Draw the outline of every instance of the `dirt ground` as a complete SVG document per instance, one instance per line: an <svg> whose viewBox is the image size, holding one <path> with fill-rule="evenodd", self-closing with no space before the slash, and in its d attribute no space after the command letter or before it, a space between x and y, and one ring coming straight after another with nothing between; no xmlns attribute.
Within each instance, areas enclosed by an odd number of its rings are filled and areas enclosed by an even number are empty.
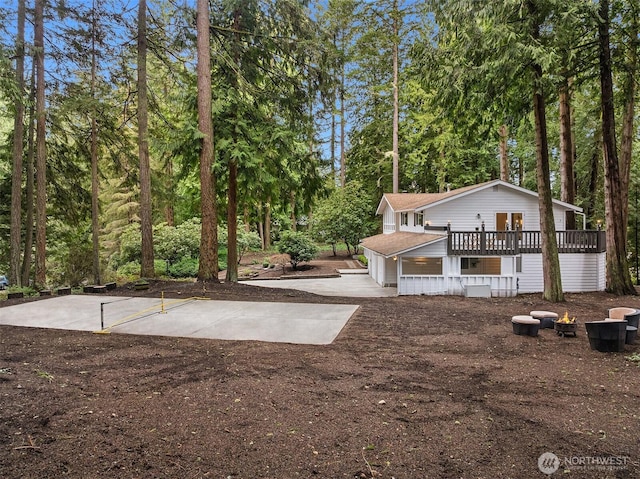
<svg viewBox="0 0 640 479"><path fill-rule="evenodd" d="M639 345L627 346L625 353L601 353L590 350L583 321L605 318L609 306L640 307L640 297L615 297L604 293L567 295L565 304L544 303L537 294L514 298L406 297L371 299L322 297L302 292L253 287L249 285L154 282L145 293L122 286L114 294L159 295L205 295L214 299L326 303L345 303L362 305L332 345L320 346L118 335L0 326L0 478L312 478L544 478L538 467L539 456L549 451L561 460L556 476L575 478L639 478L640 367L631 354L640 352ZM514 336L509 318L535 309L549 310L578 317L578 337L558 337L552 329L541 330L538 337ZM341 257L316 260L304 270L309 275L329 274L350 265Z"/></svg>

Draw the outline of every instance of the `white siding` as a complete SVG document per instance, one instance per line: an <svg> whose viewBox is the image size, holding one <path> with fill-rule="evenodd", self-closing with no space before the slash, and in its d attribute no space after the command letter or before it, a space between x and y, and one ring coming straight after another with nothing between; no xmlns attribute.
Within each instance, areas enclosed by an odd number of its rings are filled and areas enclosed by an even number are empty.
<svg viewBox="0 0 640 479"><path fill-rule="evenodd" d="M399 295L463 295L467 285L490 285L493 297L512 296L516 295L515 257L501 257L501 275L461 275L460 268L460 257L446 257L446 242L442 241L416 250L402 256L407 257L441 257L443 261L442 268L442 275L400 275L397 285Z"/></svg>
<svg viewBox="0 0 640 479"><path fill-rule="evenodd" d="M597 254L586 254L572 253L572 254L559 254L563 292L572 292L603 291L605 287L605 253ZM542 269L542 256L538 254L522 254L522 272L518 273L519 283L519 292L526 293L542 292L544 288Z"/></svg>
<svg viewBox="0 0 640 479"><path fill-rule="evenodd" d="M394 212L391 208L387 206L384 210L383 219L383 233L392 233L396 231L396 220Z"/></svg>
<svg viewBox="0 0 640 479"><path fill-rule="evenodd" d="M491 289L491 293L493 297L511 297L517 294L515 277L493 276L461 276L401 276L398 285L398 295L464 295L464 288L468 285L489 285Z"/></svg>
<svg viewBox="0 0 640 479"><path fill-rule="evenodd" d="M398 261L391 258L380 258L384 261L385 267L384 281L383 286L396 286L398 282Z"/></svg>
<svg viewBox="0 0 640 479"><path fill-rule="evenodd" d="M404 254L403 256L408 257L443 257L447 255L447 242L446 237L443 240L427 245Z"/></svg>
<svg viewBox="0 0 640 479"><path fill-rule="evenodd" d="M540 229L538 202L537 197L516 191L509 188L497 185L483 190L474 192L454 198L440 205L429 207L424 210L424 222L428 221L434 226L446 226L450 220L452 230L465 231L480 229L484 220L486 230L496 230L496 213L523 213L523 229L536 231ZM565 209L553 205L556 229L565 230Z"/></svg>

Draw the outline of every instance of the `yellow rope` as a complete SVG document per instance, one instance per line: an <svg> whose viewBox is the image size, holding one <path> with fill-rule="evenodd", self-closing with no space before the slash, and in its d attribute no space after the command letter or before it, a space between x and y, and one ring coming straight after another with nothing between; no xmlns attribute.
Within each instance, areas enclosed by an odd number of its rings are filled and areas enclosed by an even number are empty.
<svg viewBox="0 0 640 479"><path fill-rule="evenodd" d="M185 303L191 301L207 300L210 298L200 297L192 297L184 299L178 299L164 304L163 297L162 297L160 305L156 305L147 308L131 314L123 318L108 326L101 330L94 331L95 334L110 334L110 330L115 327L126 322L131 320L147 312L152 311L156 309L160 306L161 310L159 311L160 313L165 312L166 314L165 306L168 306L176 304Z"/></svg>

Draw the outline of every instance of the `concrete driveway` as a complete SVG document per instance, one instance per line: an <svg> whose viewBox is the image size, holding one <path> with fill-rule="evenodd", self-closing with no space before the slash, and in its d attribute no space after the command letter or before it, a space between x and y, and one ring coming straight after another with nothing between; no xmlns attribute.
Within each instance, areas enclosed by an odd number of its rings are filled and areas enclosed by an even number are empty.
<svg viewBox="0 0 640 479"><path fill-rule="evenodd" d="M357 297L392 297L397 296L397 288L387 287L383 288L374 281L366 272L366 270L339 270L341 276L336 278L311 278L289 279L257 280L244 281L245 284L256 286L275 288L294 289L313 293L324 296Z"/></svg>

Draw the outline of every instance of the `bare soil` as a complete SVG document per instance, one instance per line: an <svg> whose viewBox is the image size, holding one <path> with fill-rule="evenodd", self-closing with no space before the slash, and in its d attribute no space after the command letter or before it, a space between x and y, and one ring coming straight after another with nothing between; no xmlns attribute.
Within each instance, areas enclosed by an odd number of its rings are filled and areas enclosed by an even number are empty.
<svg viewBox="0 0 640 479"><path fill-rule="evenodd" d="M537 459L545 452L555 453L562 462L556 475L578 478L640 478L638 450L640 407L640 368L631 355L640 351L638 345L628 345L626 353L600 353L590 349L583 322L604 318L608 308L618 306L640 307L640 297L616 297L606 294L569 294L561 305L542 301L538 295L522 295L516 298L406 297L371 299L322 297L300 291L259 288L248 285L183 282L152 282L149 291L135 291L128 285L117 288L116 295L205 295L213 299L266 301L361 304L333 345L319 346L120 335L0 326L0 477L5 478L392 478L542 478ZM513 335L510 316L545 309L578 317L578 337L559 337L550 329L541 330L538 338ZM316 260L295 275L324 275L352 265L344 257ZM591 464L595 460L616 461L615 467ZM262 269L247 257L245 268ZM258 271L263 277L277 273Z"/></svg>

